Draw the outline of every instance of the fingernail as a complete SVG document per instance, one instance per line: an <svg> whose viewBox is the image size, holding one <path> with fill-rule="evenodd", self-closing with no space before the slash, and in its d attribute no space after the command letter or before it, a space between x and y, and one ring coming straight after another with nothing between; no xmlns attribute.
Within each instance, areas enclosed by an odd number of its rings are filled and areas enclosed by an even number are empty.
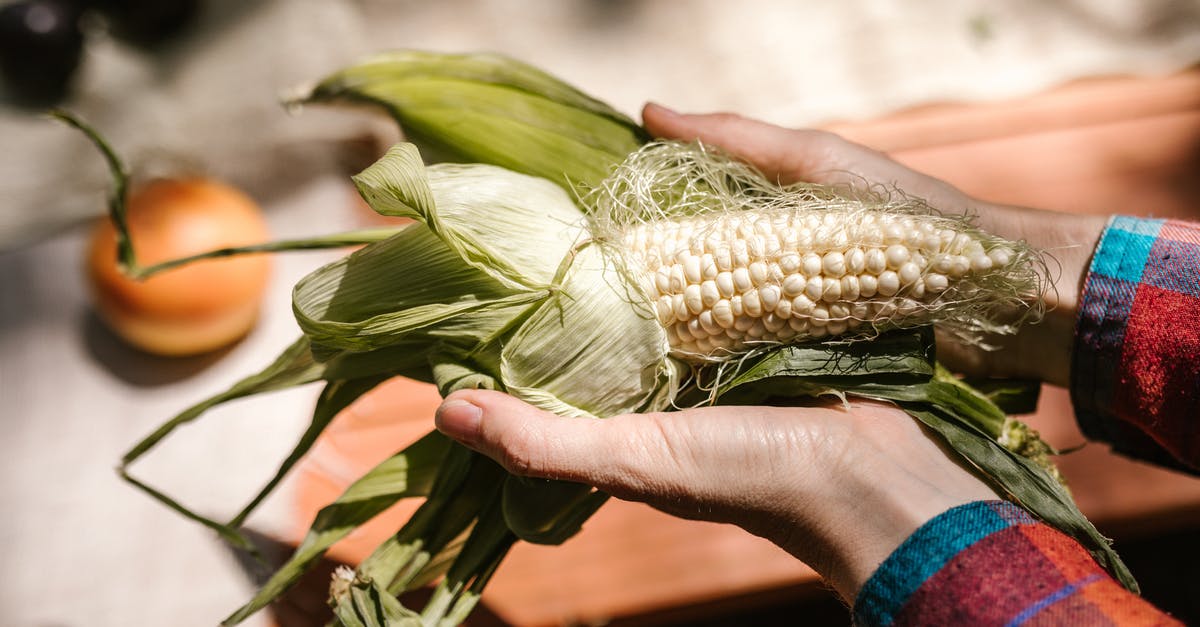
<svg viewBox="0 0 1200 627"><path fill-rule="evenodd" d="M657 115L670 118L676 118L681 117L680 113L670 108L655 102L648 102L645 108L650 111L652 111Z"/></svg>
<svg viewBox="0 0 1200 627"><path fill-rule="evenodd" d="M451 399L442 403L435 414L435 424L438 430L450 437L464 444L470 445L478 441L482 412L481 408L467 401L459 399Z"/></svg>

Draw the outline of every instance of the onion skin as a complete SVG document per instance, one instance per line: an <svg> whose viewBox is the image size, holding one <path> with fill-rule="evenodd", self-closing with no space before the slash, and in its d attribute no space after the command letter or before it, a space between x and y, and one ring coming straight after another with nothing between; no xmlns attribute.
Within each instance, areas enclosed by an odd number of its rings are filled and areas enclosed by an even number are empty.
<svg viewBox="0 0 1200 627"><path fill-rule="evenodd" d="M116 261L116 233L111 221L104 219L93 228L85 263L95 308L101 319L118 335L137 348L153 354L168 356L197 355L226 346L246 335L256 322L271 267L267 255L248 255L200 261L157 274L141 282L125 277ZM242 192L219 182L201 178L153 180L131 193L126 203L129 232L141 267L219 248L262 243L268 239L268 229L259 206Z"/></svg>

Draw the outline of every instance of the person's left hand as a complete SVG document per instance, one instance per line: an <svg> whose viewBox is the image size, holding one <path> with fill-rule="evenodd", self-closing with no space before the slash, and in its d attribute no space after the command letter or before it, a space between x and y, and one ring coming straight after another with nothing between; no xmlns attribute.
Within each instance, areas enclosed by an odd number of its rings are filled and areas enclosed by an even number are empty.
<svg viewBox="0 0 1200 627"><path fill-rule="evenodd" d="M499 392L473 390L451 393L437 412L438 429L465 445L492 458L517 475L573 481L594 486L618 498L641 501L675 516L735 524L784 548L819 572L850 603L878 565L925 521L956 505L998 497L983 481L959 465L939 443L903 411L890 405L861 401L812 407L708 407L675 412L623 415L601 420L561 418Z"/></svg>

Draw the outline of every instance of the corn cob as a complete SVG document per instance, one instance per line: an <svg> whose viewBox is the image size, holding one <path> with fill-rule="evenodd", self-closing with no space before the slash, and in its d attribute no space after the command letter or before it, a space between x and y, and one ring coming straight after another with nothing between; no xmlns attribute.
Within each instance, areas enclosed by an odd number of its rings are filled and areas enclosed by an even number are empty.
<svg viewBox="0 0 1200 627"><path fill-rule="evenodd" d="M632 154L588 200L594 206L592 233L603 240L614 240L627 275L634 282L663 328L673 355L691 362L721 361L775 345L823 339L869 337L891 329L938 323L975 342L982 331L1009 331L1015 327L997 322L1005 301L1013 305L1036 295L1040 287L1038 256L1018 245L975 230L963 216L942 216L913 199L805 184L782 187L763 185L764 179L744 165L700 147L655 142Z"/></svg>
<svg viewBox="0 0 1200 627"><path fill-rule="evenodd" d="M937 229L934 223L890 215L877 216L838 212L810 215L794 210L748 217L728 216L644 225L634 228L622 238L641 268L643 293L654 300L656 313L675 351L685 355L716 356L722 352L737 353L757 343L801 341L845 334L866 326L877 329L927 323L953 280L1009 265L1013 256L1010 249L1000 246L986 252L979 240L950 229Z"/></svg>

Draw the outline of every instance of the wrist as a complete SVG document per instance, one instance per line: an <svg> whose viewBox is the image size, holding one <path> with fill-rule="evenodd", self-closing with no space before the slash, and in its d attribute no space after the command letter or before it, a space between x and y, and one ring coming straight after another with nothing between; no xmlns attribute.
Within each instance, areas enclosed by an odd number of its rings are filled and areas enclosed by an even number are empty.
<svg viewBox="0 0 1200 627"><path fill-rule="evenodd" d="M945 449L938 437L929 433L903 411L891 405L855 402L846 419L854 446L838 446L837 441L821 447L822 458L805 461L809 468L823 468L815 489L795 491L805 498L792 502L778 528L784 533L763 534L818 571L843 598L852 603L863 585L885 559L923 524L953 507L976 501L998 498L993 490L972 472L961 465L956 454Z"/></svg>
<svg viewBox="0 0 1200 627"><path fill-rule="evenodd" d="M1069 369L1080 296L1095 248L1108 222L1108 216L1063 213L1005 205L973 203L970 208L978 215L981 228L1007 239L1024 241L1047 257L1047 286L1032 305L1043 308L1044 314L1040 321L1027 324L1014 336L996 339L1001 350L987 356L987 374L994 376L1028 377L1065 387L1069 380Z"/></svg>

